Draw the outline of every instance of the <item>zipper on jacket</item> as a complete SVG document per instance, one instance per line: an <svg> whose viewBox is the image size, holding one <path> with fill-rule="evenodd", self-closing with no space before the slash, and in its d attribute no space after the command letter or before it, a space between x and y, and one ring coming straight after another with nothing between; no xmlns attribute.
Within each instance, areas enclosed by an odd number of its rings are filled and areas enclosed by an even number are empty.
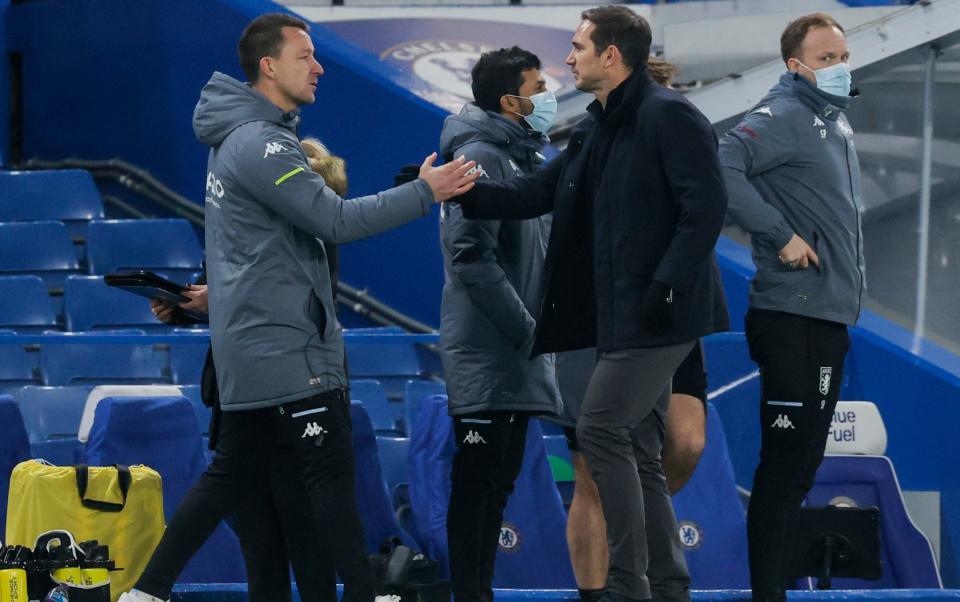
<svg viewBox="0 0 960 602"><path fill-rule="evenodd" d="M853 179L849 155L850 144L846 137L842 137L844 142L849 185L850 186L851 198L855 211L857 232L856 237L856 266L858 274L860 278L856 319L860 317L862 306L862 297L864 285L864 275L861 268L861 259L860 255L861 251L861 222L860 209L857 203L853 183Z"/></svg>

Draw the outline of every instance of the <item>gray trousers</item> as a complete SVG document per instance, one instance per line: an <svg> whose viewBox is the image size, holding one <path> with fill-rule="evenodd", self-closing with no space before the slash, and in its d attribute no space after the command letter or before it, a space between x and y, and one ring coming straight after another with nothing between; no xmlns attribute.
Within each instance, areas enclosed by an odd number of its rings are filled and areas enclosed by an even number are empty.
<svg viewBox="0 0 960 602"><path fill-rule="evenodd" d="M625 598L689 602L689 575L683 555L672 504L661 463L661 453L665 432L665 421L670 399L672 375L695 344L691 342L667 347L631 349L600 354L585 395L577 428L577 438L597 486L606 522L610 559L607 588Z"/></svg>

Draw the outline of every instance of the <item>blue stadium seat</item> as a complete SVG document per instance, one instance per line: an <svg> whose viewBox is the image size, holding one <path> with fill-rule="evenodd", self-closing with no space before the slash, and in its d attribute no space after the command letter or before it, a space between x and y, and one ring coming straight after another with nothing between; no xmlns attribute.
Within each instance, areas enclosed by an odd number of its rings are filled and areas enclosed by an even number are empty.
<svg viewBox="0 0 960 602"><path fill-rule="evenodd" d="M8 499L9 483L11 472L17 464L31 457L28 437L24 425L23 418L11 396L0 396L0 531L4 533Z"/></svg>
<svg viewBox="0 0 960 602"><path fill-rule="evenodd" d="M53 305L43 282L38 276L0 276L0 327L12 329L20 333L37 333L47 330L59 330Z"/></svg>
<svg viewBox="0 0 960 602"><path fill-rule="evenodd" d="M404 432L409 438L411 428L415 421L421 402L428 397L447 394L445 383L441 382L419 379L414 380L409 380L405 383L404 406Z"/></svg>
<svg viewBox="0 0 960 602"><path fill-rule="evenodd" d="M746 514L739 496L722 423L712 403L708 407L706 431L706 446L694 474L684 488L672 498L693 589L746 589L750 587L747 557Z"/></svg>
<svg viewBox="0 0 960 602"><path fill-rule="evenodd" d="M75 463L75 452L80 446L77 435L86 398L91 387L81 386L53 387L41 386L25 386L20 390L18 403L27 431L34 457L42 458L56 465L70 465Z"/></svg>
<svg viewBox="0 0 960 602"><path fill-rule="evenodd" d="M98 404L89 438L80 459L89 465L144 464L158 471L162 478L164 512L168 520L191 487L207 467L202 438L196 426L195 417L190 402L182 397L131 398L118 397L104 399ZM179 577L180 583L234 583L246 581L246 574L237 537L225 523L220 523L212 535L193 557Z"/></svg>
<svg viewBox="0 0 960 602"><path fill-rule="evenodd" d="M0 394L18 392L24 385L43 384L40 366L40 355L33 346L28 346L18 343L17 334L4 335L0 341Z"/></svg>
<svg viewBox="0 0 960 602"><path fill-rule="evenodd" d="M383 541L389 538L398 537L406 545L413 548L418 548L412 537L401 529L396 519L381 468L377 446L377 442L370 419L362 403L354 401L351 405L352 438L356 467L356 491L359 511L363 525L368 551L372 553L376 552Z"/></svg>
<svg viewBox="0 0 960 602"><path fill-rule="evenodd" d="M76 332L134 328L149 332L167 333L173 330L171 326L159 322L152 312L148 300L125 291L106 286L101 276L71 276L66 279L64 290L65 318L67 329Z"/></svg>
<svg viewBox="0 0 960 602"><path fill-rule="evenodd" d="M530 421L523 466L505 511L495 569L494 587L530 589L566 589L576 587L565 540L566 515L550 470L538 421ZM427 555L438 560L444 571L448 565L448 550L446 534L446 520L451 483L450 475L455 448L452 421L448 415L445 396L432 396L423 401L413 426L408 459L409 489L417 536Z"/></svg>
<svg viewBox="0 0 960 602"><path fill-rule="evenodd" d="M173 382L182 385L192 385L200 383L202 372L209 346L209 340L205 338L193 337L183 337L182 342L174 342L170 344L170 369Z"/></svg>
<svg viewBox="0 0 960 602"><path fill-rule="evenodd" d="M188 221L180 219L165 219L145 220L108 220L91 222L88 227L87 250L88 273L101 275L113 272L141 269L149 270L163 275L172 281L185 283L190 282L196 272L201 270L202 252L197 235Z"/></svg>
<svg viewBox="0 0 960 602"><path fill-rule="evenodd" d="M834 589L876 589L943 588L931 544L924 534L914 525L908 514L892 463L887 456L828 456L824 459L817 473L814 485L805 500L808 506L849 505L880 508L880 515L882 577L878 580L833 579Z"/></svg>
<svg viewBox="0 0 960 602"><path fill-rule="evenodd" d="M34 221L55 220L63 222L74 239L85 237L87 222L105 217L101 197L89 172L81 170L54 171L0 172L0 222Z"/></svg>
<svg viewBox="0 0 960 602"><path fill-rule="evenodd" d="M544 434L543 439L552 474L556 483L565 507L569 507L573 496L575 479L571 452L565 435L550 435ZM547 421L538 421L541 426L547 424L554 424Z"/></svg>
<svg viewBox="0 0 960 602"><path fill-rule="evenodd" d="M376 440L380 463L384 478L392 500L396 499L395 493L398 486L407 483L407 453L410 441L408 437L402 437L391 435L382 435L378 434Z"/></svg>
<svg viewBox="0 0 960 602"><path fill-rule="evenodd" d="M741 332L729 332L712 335L702 339L705 358L705 366L708 378L709 390L713 391L756 371L757 366L750 357L746 342L745 334Z"/></svg>
<svg viewBox="0 0 960 602"><path fill-rule="evenodd" d="M208 436L211 417L212 409L204 404L201 397L201 387L198 385L180 385L181 394L190 401L196 415L198 427L202 435Z"/></svg>
<svg viewBox="0 0 960 602"><path fill-rule="evenodd" d="M171 383L168 351L152 344L124 343L54 344L43 345L40 352L44 385L98 384L158 384ZM91 336L82 334L77 337Z"/></svg>
<svg viewBox="0 0 960 602"><path fill-rule="evenodd" d="M377 342L374 336L348 337L346 346L351 377L356 378L376 379L381 383L388 398L401 399L404 395L404 388L407 381L421 377L423 372L420 359L414 344L393 338L389 341Z"/></svg>
<svg viewBox="0 0 960 602"><path fill-rule="evenodd" d="M25 223L0 223L0 275L25 274L33 274L41 277L48 288L62 288L64 280L69 274L79 274L79 266L72 242L65 225L60 222L46 221Z"/></svg>
<svg viewBox="0 0 960 602"><path fill-rule="evenodd" d="M401 435L403 431L400 430L403 407L402 403L388 401L380 382L373 380L350 380L350 395L352 400L363 402L365 410L369 416L375 431L381 434Z"/></svg>

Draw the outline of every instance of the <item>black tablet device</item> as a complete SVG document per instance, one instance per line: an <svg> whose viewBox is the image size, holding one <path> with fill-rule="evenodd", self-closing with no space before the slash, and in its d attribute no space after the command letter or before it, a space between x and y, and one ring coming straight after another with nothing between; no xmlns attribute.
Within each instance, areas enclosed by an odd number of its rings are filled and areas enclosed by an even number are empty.
<svg viewBox="0 0 960 602"><path fill-rule="evenodd" d="M191 299L181 293L187 289L186 285L179 284L166 279L148 270L137 270L132 272L112 273L104 276L104 281L106 285L124 290L148 299L158 299L177 305ZM187 310L177 307L177 312L193 321L206 322L208 318L206 314Z"/></svg>

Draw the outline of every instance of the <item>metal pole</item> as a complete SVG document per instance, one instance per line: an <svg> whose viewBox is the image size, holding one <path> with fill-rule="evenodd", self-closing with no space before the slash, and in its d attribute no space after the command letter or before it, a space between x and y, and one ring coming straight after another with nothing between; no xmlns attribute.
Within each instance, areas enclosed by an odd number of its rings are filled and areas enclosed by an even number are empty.
<svg viewBox="0 0 960 602"><path fill-rule="evenodd" d="M933 138L934 112L933 102L936 64L938 48L932 44L928 49L924 75L923 102L922 116L923 120L922 129L921 174L918 239L918 271L915 327L914 331L913 352L918 352L926 327L926 309L929 255L929 233L931 197L932 147Z"/></svg>

